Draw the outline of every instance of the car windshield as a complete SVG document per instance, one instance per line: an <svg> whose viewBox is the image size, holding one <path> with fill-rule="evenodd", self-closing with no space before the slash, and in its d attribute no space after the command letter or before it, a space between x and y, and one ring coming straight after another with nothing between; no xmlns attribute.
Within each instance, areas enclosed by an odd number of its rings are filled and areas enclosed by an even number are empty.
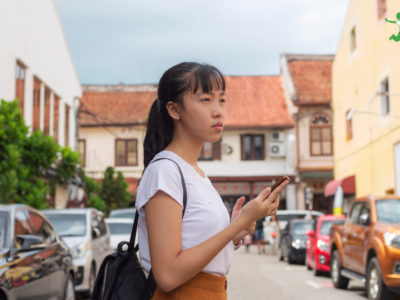
<svg viewBox="0 0 400 300"><path fill-rule="evenodd" d="M312 229L312 222L295 222L294 224L293 222L291 229L291 233L294 235L305 235L308 231Z"/></svg>
<svg viewBox="0 0 400 300"><path fill-rule="evenodd" d="M333 224L342 224L344 223L344 219L340 219L342 220L336 220L324 221L321 223L320 234L323 235L328 235L330 234L330 230Z"/></svg>
<svg viewBox="0 0 400 300"><path fill-rule="evenodd" d="M112 235L129 234L131 234L133 224L129 223L108 223L109 228Z"/></svg>
<svg viewBox="0 0 400 300"><path fill-rule="evenodd" d="M60 236L64 237L81 236L86 236L86 215L82 214L45 214L46 216L55 228Z"/></svg>
<svg viewBox="0 0 400 300"><path fill-rule="evenodd" d="M131 210L133 211L127 211L115 212L111 212L109 217L112 218L126 218L133 219L135 216L135 210Z"/></svg>
<svg viewBox="0 0 400 300"><path fill-rule="evenodd" d="M400 200L394 199L387 199L389 200L384 200L376 201L377 218L381 222L387 223L391 224L400 223Z"/></svg>
<svg viewBox="0 0 400 300"><path fill-rule="evenodd" d="M6 213L4 212L0 212L0 249L1 249L6 247L5 242L6 244L6 237L7 223Z"/></svg>

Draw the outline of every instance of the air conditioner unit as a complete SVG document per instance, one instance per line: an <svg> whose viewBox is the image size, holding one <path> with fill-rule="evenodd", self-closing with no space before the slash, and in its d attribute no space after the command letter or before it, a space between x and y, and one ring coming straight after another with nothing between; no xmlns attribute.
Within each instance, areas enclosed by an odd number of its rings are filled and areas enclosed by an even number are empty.
<svg viewBox="0 0 400 300"><path fill-rule="evenodd" d="M285 147L284 143L280 142L270 142L269 145L269 156L272 157L284 157L285 155Z"/></svg>
<svg viewBox="0 0 400 300"><path fill-rule="evenodd" d="M273 142L280 141L278 142L283 142L284 140L284 132L280 131L274 131L270 132L270 141Z"/></svg>

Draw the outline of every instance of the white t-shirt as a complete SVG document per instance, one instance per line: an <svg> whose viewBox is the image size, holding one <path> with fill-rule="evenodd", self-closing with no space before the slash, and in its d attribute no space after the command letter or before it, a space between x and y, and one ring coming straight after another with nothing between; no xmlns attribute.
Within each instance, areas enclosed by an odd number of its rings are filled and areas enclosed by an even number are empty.
<svg viewBox="0 0 400 300"><path fill-rule="evenodd" d="M226 208L219 194L216 190L207 176L204 178L188 163L178 155L171 151L164 150L158 153L153 159L164 157L174 160L180 167L184 177L187 191L187 201L185 213L182 222L182 250L191 248L203 242L222 230L230 224L230 217ZM183 188L179 171L174 162L166 159L149 164L142 176L137 193L136 202L136 207L139 213L138 236L139 236L140 256L143 267L148 273L151 267L144 205L160 190L166 193L176 201L183 207ZM226 275L230 268L233 252L233 244L231 240L201 272L222 275Z"/></svg>

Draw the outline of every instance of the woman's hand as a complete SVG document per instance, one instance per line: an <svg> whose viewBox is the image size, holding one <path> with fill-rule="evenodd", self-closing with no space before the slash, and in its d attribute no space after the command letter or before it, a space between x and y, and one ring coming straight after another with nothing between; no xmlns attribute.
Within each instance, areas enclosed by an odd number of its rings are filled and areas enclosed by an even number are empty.
<svg viewBox="0 0 400 300"><path fill-rule="evenodd" d="M271 188L267 188L261 191L257 196L257 197L248 202L240 211L239 217L244 220L245 223L249 225L257 220L267 216L276 215L279 205L279 194L284 188L288 184L287 180L280 185L273 191L271 193Z"/></svg>
<svg viewBox="0 0 400 300"><path fill-rule="evenodd" d="M254 233L255 229L256 221L253 221L246 229L241 232L233 239L233 243L236 245L248 234L252 235ZM231 222L238 218L241 212L242 207L246 197L242 196L237 201L232 211L231 220Z"/></svg>

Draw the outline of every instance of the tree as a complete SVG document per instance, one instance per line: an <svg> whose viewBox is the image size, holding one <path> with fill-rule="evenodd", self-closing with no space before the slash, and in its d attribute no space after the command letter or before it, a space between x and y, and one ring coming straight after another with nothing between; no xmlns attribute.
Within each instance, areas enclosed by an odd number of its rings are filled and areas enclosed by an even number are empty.
<svg viewBox="0 0 400 300"><path fill-rule="evenodd" d="M39 129L28 136L28 128L25 124L18 105L17 101L8 102L1 99L0 106L0 203L23 203L39 209L48 207L46 197L49 191L49 186L53 192L55 184L66 184L70 178L75 175L77 166L79 162L79 154L66 147L60 147L53 138L45 135ZM53 168L53 176L48 176Z"/></svg>
<svg viewBox="0 0 400 300"><path fill-rule="evenodd" d="M104 212L106 208L106 202L98 195L100 191L99 185L98 182L87 176L84 176L85 184L85 193L88 200L87 201L87 206L92 207L93 207Z"/></svg>
<svg viewBox="0 0 400 300"><path fill-rule="evenodd" d="M127 191L128 185L124 178L122 173L119 170L116 177L115 171L113 167L109 167L105 170L104 177L102 182L99 197L105 201L106 205L105 212L107 216L112 209L128 207L129 203L131 199L131 194Z"/></svg>

